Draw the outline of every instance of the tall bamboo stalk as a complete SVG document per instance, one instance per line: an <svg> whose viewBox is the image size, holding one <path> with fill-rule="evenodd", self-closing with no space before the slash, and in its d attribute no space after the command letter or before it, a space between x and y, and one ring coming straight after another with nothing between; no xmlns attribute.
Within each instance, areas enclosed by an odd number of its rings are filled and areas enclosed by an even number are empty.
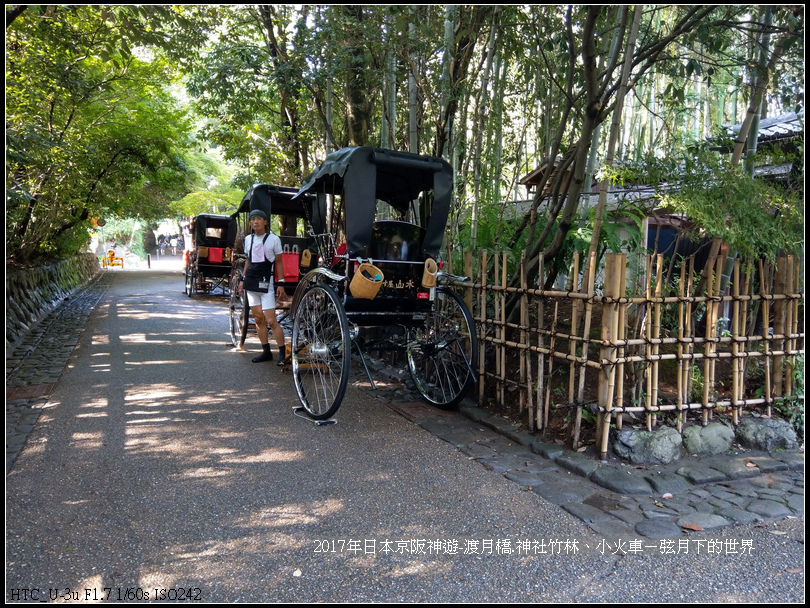
<svg viewBox="0 0 810 608"><path fill-rule="evenodd" d="M488 92L489 80L492 67L497 31L496 25L498 16L498 8L496 7L493 12L492 21L486 59L486 63L479 95L476 101L476 121L474 126L473 165L473 204L471 212L472 217L471 226L471 247L477 247L477 234L478 214L480 205L481 159L483 140L483 131L485 127L485 118L489 105L487 101L489 96Z"/></svg>

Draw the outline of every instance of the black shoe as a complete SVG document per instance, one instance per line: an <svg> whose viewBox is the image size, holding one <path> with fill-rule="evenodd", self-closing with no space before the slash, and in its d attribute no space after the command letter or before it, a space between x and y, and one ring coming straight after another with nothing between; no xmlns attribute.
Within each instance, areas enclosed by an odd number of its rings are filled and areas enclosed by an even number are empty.
<svg viewBox="0 0 810 608"><path fill-rule="evenodd" d="M264 352L260 355L252 359L253 362L260 362L271 361L273 360L273 356L271 352L267 351L265 352Z"/></svg>

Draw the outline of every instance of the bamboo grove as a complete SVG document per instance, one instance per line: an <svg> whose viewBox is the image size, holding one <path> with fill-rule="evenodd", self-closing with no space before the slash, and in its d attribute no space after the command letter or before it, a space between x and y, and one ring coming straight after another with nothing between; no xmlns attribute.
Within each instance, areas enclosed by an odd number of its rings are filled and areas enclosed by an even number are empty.
<svg viewBox="0 0 810 608"><path fill-rule="evenodd" d="M717 170L723 172L752 156L757 119L803 108L803 7L677 6L250 5L230 6L7 6L7 257L23 262L82 249L89 223L102 216L156 218L177 213L176 201L190 193L205 192L218 171L199 152L212 147L238 168L229 185L239 191L257 180L295 186L330 150L347 145L374 145L446 157L455 168L455 207L446 241L447 257L508 243L514 258L525 252L530 279L537 276L540 254L555 273L567 265L574 248L597 250L609 240L602 233L605 205L585 210L582 196L596 183L607 190L611 166L648 159L690 159L692 146L717 135L722 124L744 123L735 156ZM548 164L526 206L512 203L525 198L519 179L552 158L560 161ZM791 244L779 242L768 255Z"/></svg>

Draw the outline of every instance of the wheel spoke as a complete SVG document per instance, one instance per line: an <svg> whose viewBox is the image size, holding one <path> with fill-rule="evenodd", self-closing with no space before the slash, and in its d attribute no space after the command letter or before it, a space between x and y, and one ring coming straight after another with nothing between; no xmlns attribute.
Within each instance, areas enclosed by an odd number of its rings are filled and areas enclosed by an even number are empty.
<svg viewBox="0 0 810 608"><path fill-rule="evenodd" d="M231 283L230 289L229 310L229 317L231 334L233 346L239 348L243 347L247 332L247 319L249 313L245 294L239 295L239 278L242 273L237 273Z"/></svg>
<svg viewBox="0 0 810 608"><path fill-rule="evenodd" d="M292 361L293 373L299 398L308 415L315 419L325 419L330 417L338 410L348 383L350 359L350 345L347 321L342 306L333 290L327 286L315 285L303 295L295 314L292 342Z"/></svg>
<svg viewBox="0 0 810 608"><path fill-rule="evenodd" d="M476 358L476 341L472 317L460 297L452 292L439 289L434 307L422 327L417 330L415 339L409 344L408 351L409 369L417 388L426 400L442 408L449 409L457 405L472 384Z"/></svg>

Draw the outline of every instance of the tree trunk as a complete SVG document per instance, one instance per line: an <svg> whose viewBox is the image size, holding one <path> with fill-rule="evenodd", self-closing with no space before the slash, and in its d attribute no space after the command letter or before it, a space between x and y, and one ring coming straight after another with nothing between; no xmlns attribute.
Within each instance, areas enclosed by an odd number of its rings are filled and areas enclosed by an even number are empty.
<svg viewBox="0 0 810 608"><path fill-rule="evenodd" d="M362 6L343 6L344 15L357 22L357 27L349 27L347 40L348 52L347 81L346 85L347 123L350 146L364 146L368 144L370 129L371 103L371 91L370 72L367 59L366 42L363 37L359 26L364 19L364 10Z"/></svg>
<svg viewBox="0 0 810 608"><path fill-rule="evenodd" d="M418 118L420 109L418 106L418 94L414 70L418 70L418 57L412 52L411 61L411 68L408 81L409 101L409 151L418 155L419 150L418 133ZM409 23L409 35L412 40L415 38L415 23Z"/></svg>
<svg viewBox="0 0 810 608"><path fill-rule="evenodd" d="M637 5L634 10L633 20L626 45L623 70L621 76L619 89L617 95L607 152L604 166L613 167L616 143L621 126L621 122L625 98L628 88L635 46L639 30L641 16L643 12L643 5ZM589 251L584 263L583 276L588 276L590 259L595 259L606 204L609 185L609 181L606 177L600 184L599 199L596 211Z"/></svg>
<svg viewBox="0 0 810 608"><path fill-rule="evenodd" d="M298 102L297 86L286 78L281 80L278 87L280 98L280 111L284 128L288 134L285 140L286 146L290 152L289 156L292 161L290 171L292 175L299 178L303 177L303 167L308 164L305 159L306 153L302 149L298 136ZM257 7L261 21L264 27L272 60L276 73L282 73L289 70L281 70L282 65L289 66L289 62L286 50L276 37L277 16L273 5L261 5Z"/></svg>

